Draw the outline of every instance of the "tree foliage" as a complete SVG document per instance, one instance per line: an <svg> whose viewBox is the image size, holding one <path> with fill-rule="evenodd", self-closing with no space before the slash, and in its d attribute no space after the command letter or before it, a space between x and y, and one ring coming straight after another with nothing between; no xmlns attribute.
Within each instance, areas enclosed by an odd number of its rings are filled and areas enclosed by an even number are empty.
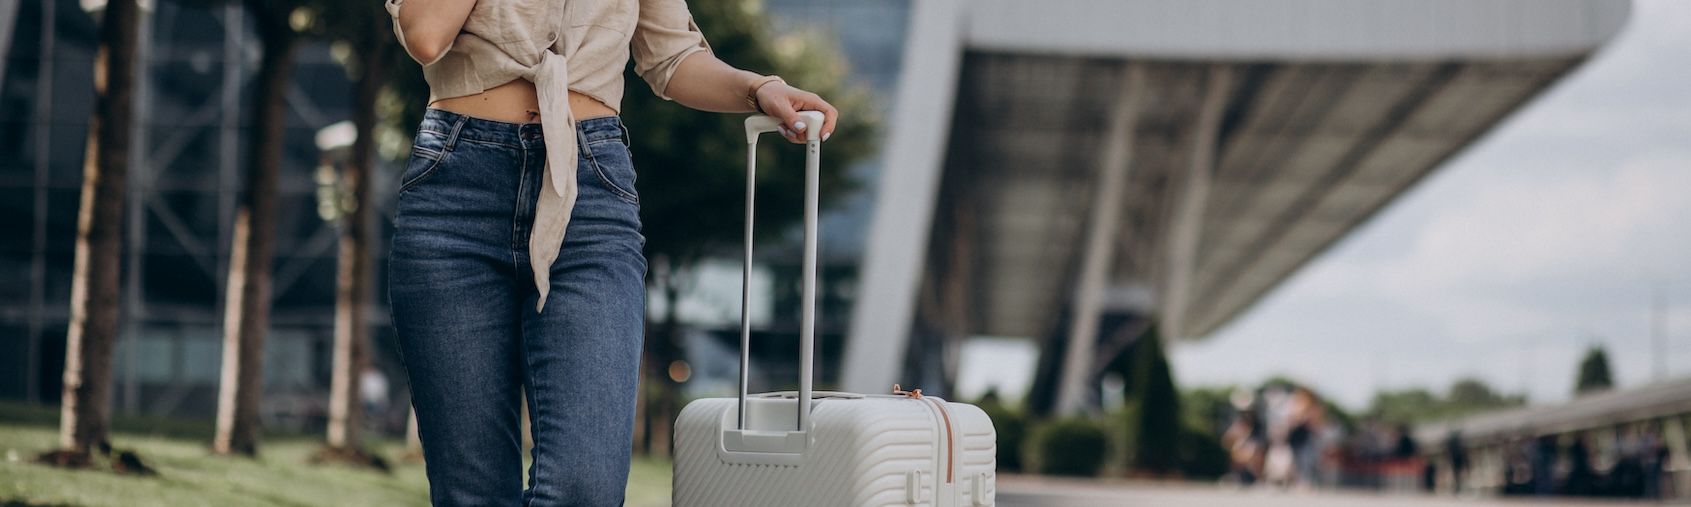
<svg viewBox="0 0 1691 507"><path fill-rule="evenodd" d="M662 295L672 310L679 296L676 277L706 256L737 251L742 237L745 178L744 114L726 114L697 111L661 99L652 94L642 78L629 71L620 113L630 132L632 158L637 171L646 258L652 261L647 283L664 280ZM807 34L778 35L771 32L760 2L753 0L694 0L688 6L717 58L753 72L781 75L787 82L820 95L838 108L841 120L822 150L819 185L822 207L855 188L845 168L870 153L875 121L867 94L847 86L844 61L833 46ZM765 136L758 153L756 230L760 239L776 238L801 220L804 197L804 151L775 136ZM661 450L679 402L677 382L660 371L684 356L673 310L646 337L643 367L649 389L642 389L640 450Z"/></svg>
<svg viewBox="0 0 1691 507"><path fill-rule="evenodd" d="M1613 388L1613 380L1609 362L1606 352L1601 345L1591 346L1579 363L1575 390L1575 394L1584 394Z"/></svg>
<svg viewBox="0 0 1691 507"><path fill-rule="evenodd" d="M1525 395L1500 393L1480 379L1463 378L1452 384L1443 396L1423 388L1416 388L1393 391L1383 391L1375 395L1367 412L1369 416L1390 424L1412 424L1470 415L1482 412L1522 406L1526 403Z"/></svg>
<svg viewBox="0 0 1691 507"><path fill-rule="evenodd" d="M629 71L621 114L631 133L633 161L641 176L637 182L648 258L666 257L672 266L685 267L703 257L738 245L742 237L745 182L742 115L694 111L656 97L638 76ZM716 56L729 64L760 73L781 75L792 85L816 92L839 108L842 120L823 149L820 190L824 206L856 187L844 169L871 152L871 138L877 123L867 95L846 83L848 70L834 46L812 36L773 34L757 0L693 0L688 6ZM756 224L761 239L776 237L801 219L803 196L803 151L773 135L760 142Z"/></svg>
<svg viewBox="0 0 1691 507"><path fill-rule="evenodd" d="M976 404L991 419L997 436L996 463L999 470L1017 472L1024 470L1022 452L1026 437L1029 418L1017 408L1005 404L999 397L995 388L987 392Z"/></svg>
<svg viewBox="0 0 1691 507"><path fill-rule="evenodd" d="M1231 399L1236 388L1231 386L1223 387L1198 387L1185 390L1181 398L1181 418L1186 426L1205 433L1219 435L1230 421L1234 411Z"/></svg>
<svg viewBox="0 0 1691 507"><path fill-rule="evenodd" d="M1154 328L1133 346L1133 366L1129 374L1135 378L1129 384L1128 402L1136 405L1136 419L1129 423L1132 427L1129 434L1134 435L1130 465L1135 469L1157 473L1170 473L1181 469L1180 445L1184 428L1181 422L1181 403L1159 332Z"/></svg>

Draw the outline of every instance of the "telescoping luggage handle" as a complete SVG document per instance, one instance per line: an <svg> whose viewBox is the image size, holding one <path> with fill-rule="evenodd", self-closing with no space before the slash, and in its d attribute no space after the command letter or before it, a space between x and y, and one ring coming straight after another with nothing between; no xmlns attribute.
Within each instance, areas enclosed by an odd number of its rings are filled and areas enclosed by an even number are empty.
<svg viewBox="0 0 1691 507"><path fill-rule="evenodd" d="M825 116L819 111L800 111L799 115L809 127L805 130L806 146L804 232L802 275L802 302L800 348L800 384L797 400L797 433L808 428L812 390L817 248L820 135ZM745 120L747 151L745 238L742 279L741 324L737 430L747 430L747 387L749 375L749 343L750 339L749 290L753 253L753 233L757 140L762 133L778 131L780 120L766 115L754 115Z"/></svg>

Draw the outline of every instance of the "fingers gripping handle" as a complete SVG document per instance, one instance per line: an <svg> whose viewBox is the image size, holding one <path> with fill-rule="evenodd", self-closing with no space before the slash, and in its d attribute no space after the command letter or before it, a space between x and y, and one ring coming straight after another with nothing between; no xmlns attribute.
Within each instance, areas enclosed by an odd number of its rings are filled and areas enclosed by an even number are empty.
<svg viewBox="0 0 1691 507"><path fill-rule="evenodd" d="M818 222L820 132L824 115L816 111L800 111L799 116L811 127L806 129L804 237L802 273L802 301L800 359L800 387L797 402L797 431L804 431L808 426L812 392ZM749 297L750 271L753 257L756 157L757 138L762 133L775 131L780 125L780 120L764 115L754 115L745 120L748 147L743 269L742 276L739 399L737 408L739 429L745 431L747 422L746 403L749 374L749 342L750 338Z"/></svg>
<svg viewBox="0 0 1691 507"><path fill-rule="evenodd" d="M782 123L779 119L762 114L748 117L745 121L746 136L748 144L755 144L758 136L766 132L775 132ZM805 134L807 141L818 141L820 133L825 117L821 111L801 111L797 113L807 126Z"/></svg>

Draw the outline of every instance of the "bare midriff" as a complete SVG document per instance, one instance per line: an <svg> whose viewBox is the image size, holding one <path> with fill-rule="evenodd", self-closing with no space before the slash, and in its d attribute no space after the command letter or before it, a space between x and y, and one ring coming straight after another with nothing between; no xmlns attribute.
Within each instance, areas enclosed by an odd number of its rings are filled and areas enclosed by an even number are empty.
<svg viewBox="0 0 1691 507"><path fill-rule="evenodd" d="M529 80L517 79L473 95L437 100L428 106L472 117L514 123L538 123L540 119L540 109L535 87ZM571 89L568 93L571 113L577 121L617 114L608 105Z"/></svg>

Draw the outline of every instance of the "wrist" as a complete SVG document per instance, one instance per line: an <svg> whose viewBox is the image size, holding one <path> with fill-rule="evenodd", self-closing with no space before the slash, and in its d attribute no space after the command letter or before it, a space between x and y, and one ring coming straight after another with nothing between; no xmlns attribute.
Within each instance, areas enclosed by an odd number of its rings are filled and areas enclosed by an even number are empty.
<svg viewBox="0 0 1691 507"><path fill-rule="evenodd" d="M746 89L745 98L748 105L752 111L765 115L757 95L759 89L771 83L785 83L783 79L778 76L772 75L759 76L752 80L750 82Z"/></svg>

